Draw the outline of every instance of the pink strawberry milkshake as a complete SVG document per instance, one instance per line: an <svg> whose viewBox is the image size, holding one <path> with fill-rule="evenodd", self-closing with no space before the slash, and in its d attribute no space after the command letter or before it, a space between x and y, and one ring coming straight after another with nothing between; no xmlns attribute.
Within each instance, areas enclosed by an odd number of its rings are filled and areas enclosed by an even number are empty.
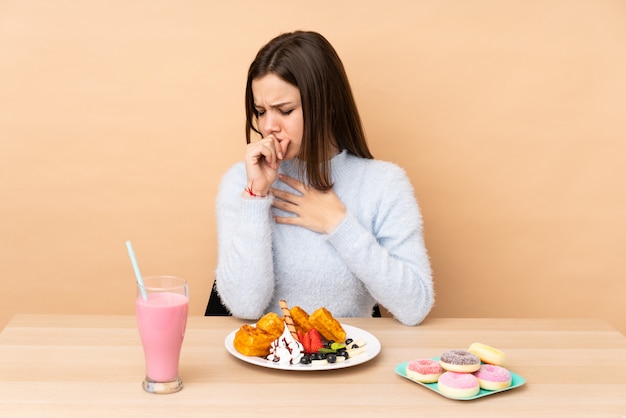
<svg viewBox="0 0 626 418"><path fill-rule="evenodd" d="M136 300L136 314L141 340L143 345L146 365L146 374L148 378L156 382L169 382L178 379L178 366L180 353L186 327L188 308L188 297L182 294L167 292L148 293L148 299L144 300L140 295Z"/></svg>

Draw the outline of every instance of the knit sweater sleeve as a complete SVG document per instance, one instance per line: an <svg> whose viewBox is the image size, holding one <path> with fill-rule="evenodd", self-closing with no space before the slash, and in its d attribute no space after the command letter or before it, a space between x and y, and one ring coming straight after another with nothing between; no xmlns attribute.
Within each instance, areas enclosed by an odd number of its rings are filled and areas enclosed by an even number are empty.
<svg viewBox="0 0 626 418"><path fill-rule="evenodd" d="M234 316L246 319L258 319L263 315L271 299L274 286L270 216L271 197L263 198L248 198L241 196L246 183L244 164L238 163L225 173L220 184L216 201L216 210L218 245L218 263L216 274L217 289L224 304Z"/></svg>
<svg viewBox="0 0 626 418"><path fill-rule="evenodd" d="M369 182L369 193L373 196L379 195L378 208L371 225L364 225L358 218L356 213L348 212L343 221L327 238L356 277L364 283L371 295L405 325L416 325L423 321L434 304L434 293L431 269L423 238L421 214L410 182L403 170L396 166L385 166L384 185L375 181Z"/></svg>

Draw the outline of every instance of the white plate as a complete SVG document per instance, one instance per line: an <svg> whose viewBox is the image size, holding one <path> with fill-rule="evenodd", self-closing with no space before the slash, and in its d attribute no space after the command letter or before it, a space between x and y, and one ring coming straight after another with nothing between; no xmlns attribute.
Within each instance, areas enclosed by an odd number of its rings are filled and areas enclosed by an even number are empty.
<svg viewBox="0 0 626 418"><path fill-rule="evenodd" d="M364 363L372 359L378 355L381 349L381 345L378 339L370 333L356 327L342 324L342 326L346 332L346 337L355 340L361 339L366 341L364 352L354 357L338 363L326 363L322 365L284 364L279 364L268 360L262 357L246 356L237 351L234 347L233 343L237 329L228 334L225 340L225 346L228 352L237 358L251 364L268 368L295 371L310 371L329 370L345 368Z"/></svg>

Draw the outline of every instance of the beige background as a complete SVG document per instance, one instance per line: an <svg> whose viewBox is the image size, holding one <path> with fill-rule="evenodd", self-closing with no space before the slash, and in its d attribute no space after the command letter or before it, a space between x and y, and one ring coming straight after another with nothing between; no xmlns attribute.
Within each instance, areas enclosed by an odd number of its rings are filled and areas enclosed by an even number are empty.
<svg viewBox="0 0 626 418"><path fill-rule="evenodd" d="M437 300L432 316L493 317L601 317L626 333L625 283L626 217L626 2L620 0L454 1L199 1L94 1L0 0L0 280L0 327L15 313L133 313L134 277L124 242L132 240L144 275L170 273L190 279L192 314L203 314L217 258L213 201L221 174L243 155L244 142L243 92L247 67L259 47L278 33L301 28L320 31L334 44L347 67L375 156L404 166L413 183L424 214L426 240L435 273Z"/></svg>

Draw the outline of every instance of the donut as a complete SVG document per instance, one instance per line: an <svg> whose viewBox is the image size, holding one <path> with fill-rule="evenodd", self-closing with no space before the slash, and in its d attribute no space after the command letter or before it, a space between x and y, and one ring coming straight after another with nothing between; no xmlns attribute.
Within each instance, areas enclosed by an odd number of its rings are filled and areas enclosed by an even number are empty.
<svg viewBox="0 0 626 418"><path fill-rule="evenodd" d="M439 377L437 385L439 391L444 395L450 398L460 399L474 396L478 394L480 390L478 380L472 373L461 373L446 371Z"/></svg>
<svg viewBox="0 0 626 418"><path fill-rule="evenodd" d="M500 350L482 343L474 342L469 346L468 351L469 351L479 357L482 362L500 366L503 366L505 362L505 354Z"/></svg>
<svg viewBox="0 0 626 418"><path fill-rule="evenodd" d="M438 378L444 372L441 366L437 361L430 359L414 359L408 363L405 370L405 374L412 379L424 383L432 383L437 382Z"/></svg>
<svg viewBox="0 0 626 418"><path fill-rule="evenodd" d="M483 364L478 371L472 374L476 377L481 388L487 390L497 390L504 389L510 386L512 382L512 378L510 372L503 367L495 365Z"/></svg>
<svg viewBox="0 0 626 418"><path fill-rule="evenodd" d="M480 359L475 355L466 350L458 349L448 350L443 352L440 357L440 364L445 370L462 373L471 373L477 371L480 367Z"/></svg>

